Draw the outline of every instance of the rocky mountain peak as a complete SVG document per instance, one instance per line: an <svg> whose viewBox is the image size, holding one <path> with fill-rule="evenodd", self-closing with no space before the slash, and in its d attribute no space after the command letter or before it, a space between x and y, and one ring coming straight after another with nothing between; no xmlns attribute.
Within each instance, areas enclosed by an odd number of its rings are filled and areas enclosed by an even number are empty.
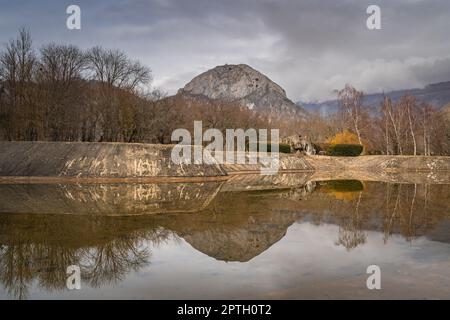
<svg viewBox="0 0 450 320"><path fill-rule="evenodd" d="M305 116L305 111L287 98L285 90L266 76L258 71L245 64L227 65L218 66L203 73L194 78L180 90L177 94L188 97L237 102L251 109L268 112L272 114L296 115Z"/></svg>

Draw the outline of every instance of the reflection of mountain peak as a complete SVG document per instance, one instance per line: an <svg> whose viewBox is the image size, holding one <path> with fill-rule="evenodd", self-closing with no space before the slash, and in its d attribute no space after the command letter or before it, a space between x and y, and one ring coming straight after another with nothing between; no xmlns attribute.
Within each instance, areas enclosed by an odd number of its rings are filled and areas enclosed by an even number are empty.
<svg viewBox="0 0 450 320"><path fill-rule="evenodd" d="M197 250L217 260L247 262L268 249L285 236L287 230L299 217L299 212L294 210L280 212L284 206L278 207L273 203L288 202L295 203L314 191L315 183L306 182L307 175L301 174L260 177L260 175L235 176L231 179L229 188L223 188L211 203L207 210L189 217L189 223L178 223L169 218L165 220L166 226L183 238ZM270 180L272 188L267 187Z"/></svg>
<svg viewBox="0 0 450 320"><path fill-rule="evenodd" d="M295 215L279 215L270 214L262 216L252 216L236 217L221 219L212 226L207 223L202 227L196 224L194 228L188 228L178 235L183 238L197 250L205 254L218 260L245 262L252 259L268 249L275 243L284 237L288 228L296 219ZM243 220L240 222L229 220Z"/></svg>

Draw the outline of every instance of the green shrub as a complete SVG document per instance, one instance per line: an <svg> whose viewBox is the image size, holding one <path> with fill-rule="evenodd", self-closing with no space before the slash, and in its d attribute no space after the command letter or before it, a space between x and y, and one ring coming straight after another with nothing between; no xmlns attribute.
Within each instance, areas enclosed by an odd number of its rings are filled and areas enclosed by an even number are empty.
<svg viewBox="0 0 450 320"><path fill-rule="evenodd" d="M281 143L279 145L279 152L282 153L291 153L291 148L289 144L285 144ZM271 143L267 144L267 152L270 152L271 150ZM258 150L262 149L262 147L261 149L258 143Z"/></svg>
<svg viewBox="0 0 450 320"><path fill-rule="evenodd" d="M279 146L279 152L282 153L291 153L291 146L288 144L280 143Z"/></svg>
<svg viewBox="0 0 450 320"><path fill-rule="evenodd" d="M362 153L363 149L363 146L358 144L337 144L333 145L330 145L327 150L327 155L334 156L358 156Z"/></svg>

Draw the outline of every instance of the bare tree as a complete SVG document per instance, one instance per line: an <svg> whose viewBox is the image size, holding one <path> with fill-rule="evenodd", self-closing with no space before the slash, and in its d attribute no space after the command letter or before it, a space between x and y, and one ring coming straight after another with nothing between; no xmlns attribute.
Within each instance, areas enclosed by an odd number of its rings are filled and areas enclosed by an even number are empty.
<svg viewBox="0 0 450 320"><path fill-rule="evenodd" d="M41 108L44 112L44 123L45 137L55 140L77 140L79 136L79 126L86 111L82 102L84 88L86 84L82 81L82 73L86 67L86 61L85 56L81 50L74 46L50 44L42 48L40 58L38 65L37 78L41 93Z"/></svg>
<svg viewBox="0 0 450 320"><path fill-rule="evenodd" d="M126 54L118 50L107 50L100 47L95 47L88 51L87 57L90 71L92 72L93 79L102 83L122 89L135 90L140 85L147 85L151 80L151 70L147 67L143 66L139 62L133 61L127 58Z"/></svg>
<svg viewBox="0 0 450 320"><path fill-rule="evenodd" d="M38 129L37 110L32 104L33 85L32 87L33 74L36 62L36 57L32 46L32 42L30 34L26 29L21 29L17 38L9 41L4 50L0 54L0 80L3 84L5 94L4 94L7 106L3 110L4 122L4 132L8 140L15 139L23 139L36 140L38 137ZM14 130L13 125L20 126Z"/></svg>
<svg viewBox="0 0 450 320"><path fill-rule="evenodd" d="M340 104L341 109L343 114L349 119L352 128L355 132L358 138L359 143L362 145L361 130L362 112L363 92L357 90L350 85L346 84L344 89L338 90L337 93Z"/></svg>
<svg viewBox="0 0 450 320"><path fill-rule="evenodd" d="M387 126L387 130L386 134L388 138L389 134L389 124L392 125L392 129L393 129L396 146L396 154L403 154L402 142L401 137L401 114L397 113L396 105L392 103L391 99L385 96L383 103L381 107L382 111L386 118L385 123L386 128Z"/></svg>
<svg viewBox="0 0 450 320"><path fill-rule="evenodd" d="M417 155L417 144L415 130L414 131L415 123L415 115L417 110L416 105L416 99L412 96L408 94L404 96L403 96L398 103L401 111L405 111L408 119L408 125L413 144L413 155Z"/></svg>

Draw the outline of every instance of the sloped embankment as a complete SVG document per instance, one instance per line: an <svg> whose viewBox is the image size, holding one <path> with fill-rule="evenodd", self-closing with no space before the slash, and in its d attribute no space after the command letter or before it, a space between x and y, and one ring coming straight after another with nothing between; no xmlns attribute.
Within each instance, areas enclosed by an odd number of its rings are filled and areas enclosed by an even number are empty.
<svg viewBox="0 0 450 320"><path fill-rule="evenodd" d="M266 163L265 167L269 167L271 160L270 156L266 155L259 158L257 153L245 153L245 164L229 164L225 163L223 166L228 174L249 173L260 173L262 168L261 162ZM314 171L314 166L311 165L306 157L290 154L279 153L278 162L278 170L282 172L297 171ZM253 158L253 163L256 162L256 164L250 164L250 158Z"/></svg>
<svg viewBox="0 0 450 320"><path fill-rule="evenodd" d="M219 164L177 165L170 160L172 145L163 145L120 143L95 143L63 142L0 142L0 177L39 177L74 178L137 178L160 177L210 177L225 176L226 173Z"/></svg>
<svg viewBox="0 0 450 320"><path fill-rule="evenodd" d="M317 171L334 171L349 170L356 171L379 172L415 171L420 172L450 171L450 157L442 156L391 156L377 155L375 156L343 157L315 156L308 156L306 159L309 164Z"/></svg>
<svg viewBox="0 0 450 320"><path fill-rule="evenodd" d="M0 142L0 181L37 178L63 178L112 179L179 178L216 178L245 173L260 173L261 164L249 164L250 157L257 157L257 154L245 154L246 164L227 164L221 165L216 162L212 164L190 164L176 165L171 160L172 145L137 144L131 143L91 143L69 142ZM279 172L315 172L317 180L344 177L371 180L381 179L386 180L398 179L398 175L413 174L420 174L430 180L441 183L449 180L450 172L450 157L398 156L370 156L348 157L306 156L292 154L279 154Z"/></svg>

